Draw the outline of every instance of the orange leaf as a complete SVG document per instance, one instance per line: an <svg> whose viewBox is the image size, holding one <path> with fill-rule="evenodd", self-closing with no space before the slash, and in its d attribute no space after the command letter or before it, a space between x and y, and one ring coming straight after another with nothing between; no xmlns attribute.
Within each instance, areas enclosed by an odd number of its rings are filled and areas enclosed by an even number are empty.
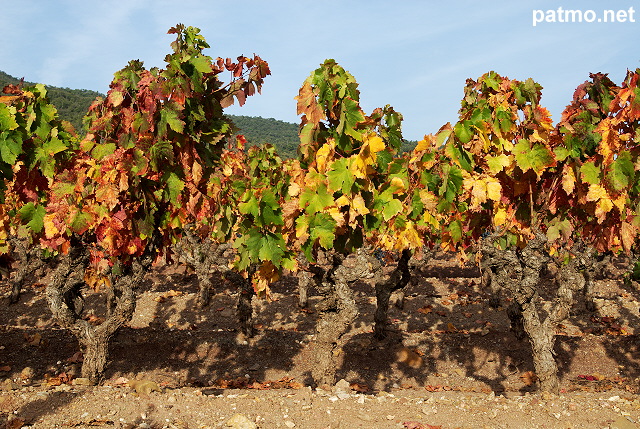
<svg viewBox="0 0 640 429"><path fill-rule="evenodd" d="M520 379L526 384L524 385L530 386L534 384L538 381L538 378L536 374L532 371L527 371L520 376Z"/></svg>

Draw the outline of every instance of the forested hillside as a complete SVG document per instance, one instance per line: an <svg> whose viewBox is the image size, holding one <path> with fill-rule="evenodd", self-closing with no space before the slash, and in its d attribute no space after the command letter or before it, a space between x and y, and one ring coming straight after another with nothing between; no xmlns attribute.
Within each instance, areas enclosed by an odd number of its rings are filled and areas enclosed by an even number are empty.
<svg viewBox="0 0 640 429"><path fill-rule="evenodd" d="M239 133L244 135L247 139L250 145L259 145L265 143L269 143L276 147L280 157L289 158L295 157L299 142L298 131L298 125L270 118L244 116L228 115L239 129Z"/></svg>
<svg viewBox="0 0 640 429"><path fill-rule="evenodd" d="M47 86L48 95L53 105L55 105L61 118L70 122L76 130L80 131L83 129L82 124L82 120L92 102L97 98L104 95L96 91L81 89L62 88L53 86ZM20 79L9 75L4 72L0 71L0 90L8 84L18 84ZM35 83L25 81L25 85L32 85Z"/></svg>

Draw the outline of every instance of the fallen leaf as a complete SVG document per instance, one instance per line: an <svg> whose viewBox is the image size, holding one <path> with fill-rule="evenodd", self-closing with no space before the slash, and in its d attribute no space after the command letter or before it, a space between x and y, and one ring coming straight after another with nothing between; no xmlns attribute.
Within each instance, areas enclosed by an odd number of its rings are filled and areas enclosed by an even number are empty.
<svg viewBox="0 0 640 429"><path fill-rule="evenodd" d="M11 366L7 365L3 365L5 366L0 366L0 372L9 372L11 370Z"/></svg>
<svg viewBox="0 0 640 429"><path fill-rule="evenodd" d="M426 314L430 313L433 311L433 307L430 305L428 305L418 309L417 311L421 313Z"/></svg>
<svg viewBox="0 0 640 429"><path fill-rule="evenodd" d="M361 383L352 383L351 385L350 383L350 388L355 391L361 393L365 393L370 391L370 387L365 384Z"/></svg>
<svg viewBox="0 0 640 429"><path fill-rule="evenodd" d="M79 351L75 353L71 356L71 357L67 359L67 362L72 363L82 363L84 359L83 354L83 353Z"/></svg>
<svg viewBox="0 0 640 429"><path fill-rule="evenodd" d="M167 299L183 295L183 291L177 291L172 289L172 290L165 292L165 293L154 298L154 301L161 303L166 301Z"/></svg>
<svg viewBox="0 0 640 429"><path fill-rule="evenodd" d="M530 386L534 384L538 381L538 378L536 374L532 371L527 371L520 376L520 379L526 384L524 385Z"/></svg>
<svg viewBox="0 0 640 429"><path fill-rule="evenodd" d="M119 377L111 383L114 385L128 385L129 381L130 380L124 377Z"/></svg>

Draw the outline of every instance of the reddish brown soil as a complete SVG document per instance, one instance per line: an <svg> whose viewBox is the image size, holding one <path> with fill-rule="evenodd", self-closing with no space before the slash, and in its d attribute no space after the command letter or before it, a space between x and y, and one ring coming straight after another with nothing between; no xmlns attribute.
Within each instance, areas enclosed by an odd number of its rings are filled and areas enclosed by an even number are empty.
<svg viewBox="0 0 640 429"><path fill-rule="evenodd" d="M375 299L372 287L364 282L354 286L361 314L345 337L337 375L341 383L318 390L309 388L315 323L319 314L313 309L319 298L311 298L308 311L297 308L296 277L286 277L273 287L272 301L254 300L257 335L246 341L235 333L235 289L220 279L211 305L202 311L195 308L195 277L170 267L154 269L141 291L134 320L114 339L105 383L99 386L75 385L69 380L78 375L77 344L70 332L59 328L49 314L42 282L27 286L18 304L8 305L8 285L3 282L0 306L0 383L0 423L12 428L94 427L223 428L236 413L263 428L420 428L439 427L498 428L636 427L632 421L640 421L640 359L637 334L639 291L634 283L624 283L618 269L597 282L596 314L586 311L583 303L577 303L571 319L560 328L556 348L563 392L558 396L536 394L530 379L533 368L529 343L518 341L510 331L505 309L488 307L488 293L480 287L477 269L461 268L442 256L431 263L409 284L404 309L390 308L390 336L380 343L371 337ZM137 391L125 384L126 380L147 380L155 382L161 391ZM86 299L96 318L103 316L99 294ZM398 361L398 350L410 351L417 361Z"/></svg>

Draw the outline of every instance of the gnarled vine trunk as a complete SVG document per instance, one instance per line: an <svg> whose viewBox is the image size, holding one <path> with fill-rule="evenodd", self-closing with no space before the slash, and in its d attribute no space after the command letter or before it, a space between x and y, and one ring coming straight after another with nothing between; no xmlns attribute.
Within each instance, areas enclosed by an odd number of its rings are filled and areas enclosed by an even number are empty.
<svg viewBox="0 0 640 429"><path fill-rule="evenodd" d="M247 272L247 278L234 274L238 288L238 297L236 311L237 318L240 328L240 332L244 338L250 338L254 336L255 332L253 324L253 311L252 300L255 293L252 281L252 279L257 267L254 265L250 265Z"/></svg>
<svg viewBox="0 0 640 429"><path fill-rule="evenodd" d="M89 262L88 252L82 247L73 247L68 254L61 256L59 263L47 287L47 297L50 308L55 318L75 335L83 352L84 358L81 371L81 375L95 383L99 382L102 378L108 362L108 350L111 339L118 329L131 320L135 309L136 301L135 290L142 281L149 265L150 261L143 262L135 260L131 266L126 268L123 274L112 280L107 303L108 313L106 319L100 324L95 326L82 318L83 306L82 290L85 286L84 277L85 270Z"/></svg>
<svg viewBox="0 0 640 429"><path fill-rule="evenodd" d="M12 289L10 297L10 303L14 304L18 302L23 284L28 275L36 272L45 266L47 263L39 246L29 246L24 239L20 239L16 237L10 237L9 240L12 246L14 255L15 254L19 262L18 267L14 275L11 279L11 283Z"/></svg>
<svg viewBox="0 0 640 429"><path fill-rule="evenodd" d="M491 270L490 280L511 294L514 301L508 312L512 325L517 336L523 335L517 331L521 328L528 338L533 352L533 363L539 383L539 388L543 391L558 392L559 388L558 368L554 357L555 327L556 322L555 318L538 308L540 280L542 269L549 261L544 249L546 238L542 233L536 233L535 237L528 242L524 249L517 251L513 249L502 250L495 247L494 242L495 236L489 236L483 243L483 270ZM496 285L492 285L492 289L497 289Z"/></svg>
<svg viewBox="0 0 640 429"><path fill-rule="evenodd" d="M317 307L322 313L316 328L316 337L313 345L315 362L312 371L312 377L317 386L327 385L331 386L335 384L336 373L338 365L338 357L342 352L341 339L359 313L351 285L355 281L373 277L372 270L373 265L370 257L363 251L359 251L349 257L337 254L332 255L332 266L326 276L324 286L328 293L324 305Z"/></svg>
<svg viewBox="0 0 640 429"><path fill-rule="evenodd" d="M404 249L395 269L389 275L379 279L375 284L377 304L376 310L374 316L374 334L375 338L380 340L386 338L386 328L388 324L388 315L389 301L392 294L396 291L402 290L409 282L411 278L409 263L412 253L409 249Z"/></svg>
<svg viewBox="0 0 640 429"><path fill-rule="evenodd" d="M227 267L227 261L224 257L224 253L231 248L231 243L226 243L216 244L210 238L202 239L194 234L190 228L185 228L185 233L179 242L174 245L174 249L181 260L192 267L195 271L198 281L198 291L197 304L199 308L204 308L210 304L212 286L211 276L214 271L225 273L230 270Z"/></svg>

